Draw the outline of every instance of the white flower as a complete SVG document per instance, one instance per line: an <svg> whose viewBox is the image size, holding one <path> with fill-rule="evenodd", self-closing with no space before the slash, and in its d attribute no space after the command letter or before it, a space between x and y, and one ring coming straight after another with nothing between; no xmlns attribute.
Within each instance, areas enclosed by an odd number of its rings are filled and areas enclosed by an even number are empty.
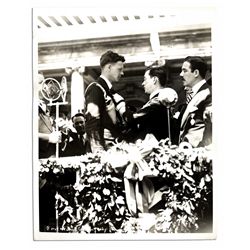
<svg viewBox="0 0 250 250"><path fill-rule="evenodd" d="M60 172L61 171L57 168L54 168L53 171L54 174L56 174Z"/></svg>
<svg viewBox="0 0 250 250"><path fill-rule="evenodd" d="M103 190L103 194L106 195L110 195L110 190L105 188Z"/></svg>
<svg viewBox="0 0 250 250"><path fill-rule="evenodd" d="M81 231L86 233L90 233L91 232L91 228L89 224L88 223L86 224L81 227Z"/></svg>
<svg viewBox="0 0 250 250"><path fill-rule="evenodd" d="M122 196L118 196L115 202L115 203L120 204L125 204L124 199Z"/></svg>
<svg viewBox="0 0 250 250"><path fill-rule="evenodd" d="M93 196L94 198L100 201L101 200L101 196L95 192L94 191Z"/></svg>
<svg viewBox="0 0 250 250"><path fill-rule="evenodd" d="M94 176L90 176L88 179L88 183L94 183L95 181L95 177Z"/></svg>
<svg viewBox="0 0 250 250"><path fill-rule="evenodd" d="M95 204L95 210L99 211L98 212L102 211L102 207L99 205Z"/></svg>

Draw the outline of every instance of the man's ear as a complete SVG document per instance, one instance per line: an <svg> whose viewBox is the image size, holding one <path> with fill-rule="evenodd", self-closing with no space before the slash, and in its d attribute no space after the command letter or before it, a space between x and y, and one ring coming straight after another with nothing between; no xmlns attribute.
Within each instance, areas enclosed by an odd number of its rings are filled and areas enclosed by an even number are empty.
<svg viewBox="0 0 250 250"><path fill-rule="evenodd" d="M112 64L110 63L108 63L107 66L107 67L110 71Z"/></svg>
<svg viewBox="0 0 250 250"><path fill-rule="evenodd" d="M109 63L105 65L102 70L107 71L109 71L111 67L111 64Z"/></svg>
<svg viewBox="0 0 250 250"><path fill-rule="evenodd" d="M195 77L198 77L200 74L198 69L195 69L194 72Z"/></svg>
<svg viewBox="0 0 250 250"><path fill-rule="evenodd" d="M155 85L158 81L158 77L156 76L155 75L153 81L154 79L154 83Z"/></svg>

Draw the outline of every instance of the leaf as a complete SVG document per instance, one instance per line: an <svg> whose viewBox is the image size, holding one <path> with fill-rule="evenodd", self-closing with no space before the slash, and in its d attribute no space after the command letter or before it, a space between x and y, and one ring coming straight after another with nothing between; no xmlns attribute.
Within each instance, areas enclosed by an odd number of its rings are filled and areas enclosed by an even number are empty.
<svg viewBox="0 0 250 250"><path fill-rule="evenodd" d="M115 231L116 233L117 230L114 225L110 222L107 224L109 224L109 228L111 231Z"/></svg>
<svg viewBox="0 0 250 250"><path fill-rule="evenodd" d="M94 211L89 214L89 219L91 220L96 217L96 212Z"/></svg>
<svg viewBox="0 0 250 250"><path fill-rule="evenodd" d="M184 181L183 186L184 191L186 187L192 192L194 192L196 189L190 185L187 181Z"/></svg>
<svg viewBox="0 0 250 250"><path fill-rule="evenodd" d="M101 197L98 193L94 192L93 195L94 199L96 199L100 201L101 199Z"/></svg>
<svg viewBox="0 0 250 250"><path fill-rule="evenodd" d="M191 209L188 203L185 203L184 207L183 207L185 212L189 214L190 215L192 215Z"/></svg>
<svg viewBox="0 0 250 250"><path fill-rule="evenodd" d="M110 179L114 182L123 182L121 181L123 180L116 177L110 177Z"/></svg>
<svg viewBox="0 0 250 250"><path fill-rule="evenodd" d="M204 177L202 177L200 182L199 186L201 189L205 186L205 182Z"/></svg>
<svg viewBox="0 0 250 250"><path fill-rule="evenodd" d="M119 210L120 214L123 215L125 211L125 207L123 205Z"/></svg>
<svg viewBox="0 0 250 250"><path fill-rule="evenodd" d="M183 176L188 180L193 183L195 182L193 178L184 173Z"/></svg>
<svg viewBox="0 0 250 250"><path fill-rule="evenodd" d="M108 204L108 205L111 210L113 206L114 207L116 205L114 201L113 200L112 198L111 200Z"/></svg>
<svg viewBox="0 0 250 250"><path fill-rule="evenodd" d="M125 204L124 197L120 196L118 196L115 201L115 203L120 204Z"/></svg>

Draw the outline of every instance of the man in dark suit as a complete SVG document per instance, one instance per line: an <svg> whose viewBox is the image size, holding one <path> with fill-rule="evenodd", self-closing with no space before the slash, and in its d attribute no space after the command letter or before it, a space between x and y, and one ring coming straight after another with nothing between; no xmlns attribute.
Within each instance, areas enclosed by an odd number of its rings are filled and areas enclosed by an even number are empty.
<svg viewBox="0 0 250 250"><path fill-rule="evenodd" d="M200 57L196 56L190 56L185 58L182 66L182 70L180 74L182 78L185 89L187 89L187 99L186 104L181 107L180 112L179 120L180 124L180 131L179 142L185 141L190 143L194 147L202 146L206 146L207 142L211 143L212 130L212 126L207 126L204 118L205 116L204 112L211 107L212 103L212 95L211 86L206 82L205 77L207 70L207 65L205 61ZM210 139L206 138L210 135Z"/></svg>
<svg viewBox="0 0 250 250"><path fill-rule="evenodd" d="M71 129L68 133L68 137L64 143L63 148L61 148L61 152L60 156L78 156L86 154L88 152L90 152L90 148L89 143L86 137L85 128L85 118L83 114L84 113L77 113L72 117L73 127L75 128L76 132L76 133L71 131Z"/></svg>
<svg viewBox="0 0 250 250"><path fill-rule="evenodd" d="M45 77L41 74L39 74L38 80L36 84L34 85L35 87L35 91L38 91L39 102L38 103L38 128L39 150L39 159L44 158L55 157L56 153L56 143L60 143L61 141L61 132L55 130L53 126L52 121L50 114L50 112L47 106L46 101L41 93L42 83Z"/></svg>
<svg viewBox="0 0 250 250"><path fill-rule="evenodd" d="M151 134L158 140L165 139L170 137L169 132L169 124L170 126L170 132L172 136L175 128L172 123L172 117L171 112L168 112L168 108L176 102L178 97L176 92L170 88L166 88L166 70L165 66L153 66L146 69L144 76L144 80L142 85L146 94L149 94L149 99L147 103L141 108L133 114L133 118L128 122L129 129L125 137L127 141L134 142L139 139L144 140L147 135ZM165 178L153 177L144 177L142 181L149 191L153 193L158 192L150 208L151 212L158 210L156 209L164 208L164 204L161 200L162 190L159 189L164 189L167 183ZM143 189L139 188L140 192L142 192L142 196L144 197Z"/></svg>
<svg viewBox="0 0 250 250"><path fill-rule="evenodd" d="M149 94L149 101L139 110L133 114L133 118L130 122L130 126L132 127L132 131L129 136L134 140L139 139L144 139L147 134L152 134L159 140L169 137L168 122L168 115L172 116L171 113L168 114L167 109L160 98L161 93L167 89L165 88L166 82L166 71L164 66L158 67L154 66L146 69L144 76L144 80L142 84L144 88L145 93ZM173 117L169 117L170 122L171 134L175 133L174 130L174 126L171 126L172 118ZM173 89L169 94L175 93L177 99L177 94ZM167 96L168 98L173 99L176 97L172 96ZM172 100L164 100L167 101L174 101Z"/></svg>
<svg viewBox="0 0 250 250"><path fill-rule="evenodd" d="M124 57L112 51L108 51L102 55L100 59L101 75L96 82L91 83L86 89L85 94L85 105L86 127L86 132L90 142L92 153L101 150L107 150L109 146L113 143L115 139L121 136L121 126L124 121L122 116L124 115L125 109L125 103L123 98L112 90L112 82L118 82L123 74L123 66L125 61Z"/></svg>

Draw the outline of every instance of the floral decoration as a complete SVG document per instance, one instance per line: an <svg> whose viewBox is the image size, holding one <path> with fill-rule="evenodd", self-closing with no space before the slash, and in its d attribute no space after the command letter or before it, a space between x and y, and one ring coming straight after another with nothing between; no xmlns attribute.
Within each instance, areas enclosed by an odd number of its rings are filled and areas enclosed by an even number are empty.
<svg viewBox="0 0 250 250"><path fill-rule="evenodd" d="M130 146L134 149L135 145L131 145L121 143L112 147L109 151L95 154L89 153L83 156L68 159L48 160L41 162L39 174L41 180L45 180L56 190L55 205L57 216L58 231L63 232L94 233L136 233L140 232L159 233L174 233L197 232L206 221L206 215L211 214L212 198L212 164L211 151L205 148L199 148L171 146L168 139L160 141L150 149L147 146L142 156L148 167L157 178L165 183L161 199L162 206L158 209L146 214L131 215L127 207L125 193L123 177L124 172L131 159L128 155ZM66 185L61 181L61 177L69 170L76 175L76 180L74 184ZM119 151L120 160L112 161L110 155L116 155ZM145 221L149 222L145 226Z"/></svg>

